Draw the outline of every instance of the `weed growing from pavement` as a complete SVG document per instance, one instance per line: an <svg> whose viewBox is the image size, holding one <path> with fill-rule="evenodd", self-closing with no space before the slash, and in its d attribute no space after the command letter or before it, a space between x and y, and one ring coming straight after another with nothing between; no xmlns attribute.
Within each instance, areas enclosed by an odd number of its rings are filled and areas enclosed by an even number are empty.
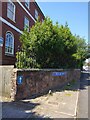
<svg viewBox="0 0 90 120"><path fill-rule="evenodd" d="M51 90L49 90L48 94L49 96L53 96L53 94Z"/></svg>
<svg viewBox="0 0 90 120"><path fill-rule="evenodd" d="M64 85L64 89L68 90L72 88L76 83L76 80L73 80L65 86Z"/></svg>

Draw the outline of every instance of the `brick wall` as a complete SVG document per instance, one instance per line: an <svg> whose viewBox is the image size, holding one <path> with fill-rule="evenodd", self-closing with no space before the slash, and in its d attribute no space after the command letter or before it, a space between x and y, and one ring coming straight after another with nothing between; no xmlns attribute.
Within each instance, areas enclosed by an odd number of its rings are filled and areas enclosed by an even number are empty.
<svg viewBox="0 0 90 120"><path fill-rule="evenodd" d="M14 71L12 79L12 93L11 97L15 99L19 99L28 98L34 95L39 95L39 94L47 92L47 91L56 87L59 87L68 82L72 80L79 80L80 76L80 71L79 69L69 70L53 69L49 70L51 69L40 69L42 70L35 69L37 70L33 69L35 70L18 70Z"/></svg>
<svg viewBox="0 0 90 120"><path fill-rule="evenodd" d="M44 93L49 91L51 89L55 89L53 88L59 87L67 83L72 80L79 80L80 76L80 70L78 69L71 70L51 69L35 69L19 70L14 68L14 66L0 66L0 95L7 97L12 99L10 100L22 99L31 97L35 95L36 96Z"/></svg>

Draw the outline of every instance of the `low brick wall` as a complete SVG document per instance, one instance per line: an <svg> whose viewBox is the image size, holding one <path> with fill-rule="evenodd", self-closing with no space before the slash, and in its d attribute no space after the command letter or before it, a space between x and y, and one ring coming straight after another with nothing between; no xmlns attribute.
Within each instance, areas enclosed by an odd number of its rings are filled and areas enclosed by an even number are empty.
<svg viewBox="0 0 90 120"><path fill-rule="evenodd" d="M11 98L15 99L19 99L28 98L34 95L38 95L56 87L59 87L70 81L75 80L79 80L80 76L80 71L79 69L69 70L53 69L39 69L41 70L36 69L32 70L33 69L29 70L14 70L12 77L12 91Z"/></svg>

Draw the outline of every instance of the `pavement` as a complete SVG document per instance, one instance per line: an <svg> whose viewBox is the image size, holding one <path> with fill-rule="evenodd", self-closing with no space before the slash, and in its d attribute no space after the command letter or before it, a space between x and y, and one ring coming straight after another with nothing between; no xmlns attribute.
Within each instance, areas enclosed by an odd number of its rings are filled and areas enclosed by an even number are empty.
<svg viewBox="0 0 90 120"><path fill-rule="evenodd" d="M26 120L32 118L58 118L62 120L62 118L72 118L76 119L77 115L77 113L79 97L80 92L79 91L80 85L80 81L75 81L73 80L72 82L62 88L59 88L55 90L51 91L47 94L36 98L23 100L19 101L17 101L13 102L6 98L0 98L0 104L2 104L2 118L24 118Z"/></svg>

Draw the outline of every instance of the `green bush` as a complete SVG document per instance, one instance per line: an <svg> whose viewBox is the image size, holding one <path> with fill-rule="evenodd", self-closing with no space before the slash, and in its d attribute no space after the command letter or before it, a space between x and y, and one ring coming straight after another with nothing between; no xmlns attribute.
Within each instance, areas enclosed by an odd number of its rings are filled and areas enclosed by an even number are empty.
<svg viewBox="0 0 90 120"><path fill-rule="evenodd" d="M18 58L18 52L17 55L17 61L16 66L19 68L80 68L82 65L84 58L85 60L86 54L86 46L85 40L79 37L72 34L70 28L69 28L67 23L64 25L59 25L57 22L54 26L50 18L46 18L42 24L39 20L35 23L35 24L30 30L30 32L27 32L27 30L24 30L22 36L21 34L20 40L22 44L22 47L24 51L24 58L22 52L20 52L20 56Z"/></svg>

